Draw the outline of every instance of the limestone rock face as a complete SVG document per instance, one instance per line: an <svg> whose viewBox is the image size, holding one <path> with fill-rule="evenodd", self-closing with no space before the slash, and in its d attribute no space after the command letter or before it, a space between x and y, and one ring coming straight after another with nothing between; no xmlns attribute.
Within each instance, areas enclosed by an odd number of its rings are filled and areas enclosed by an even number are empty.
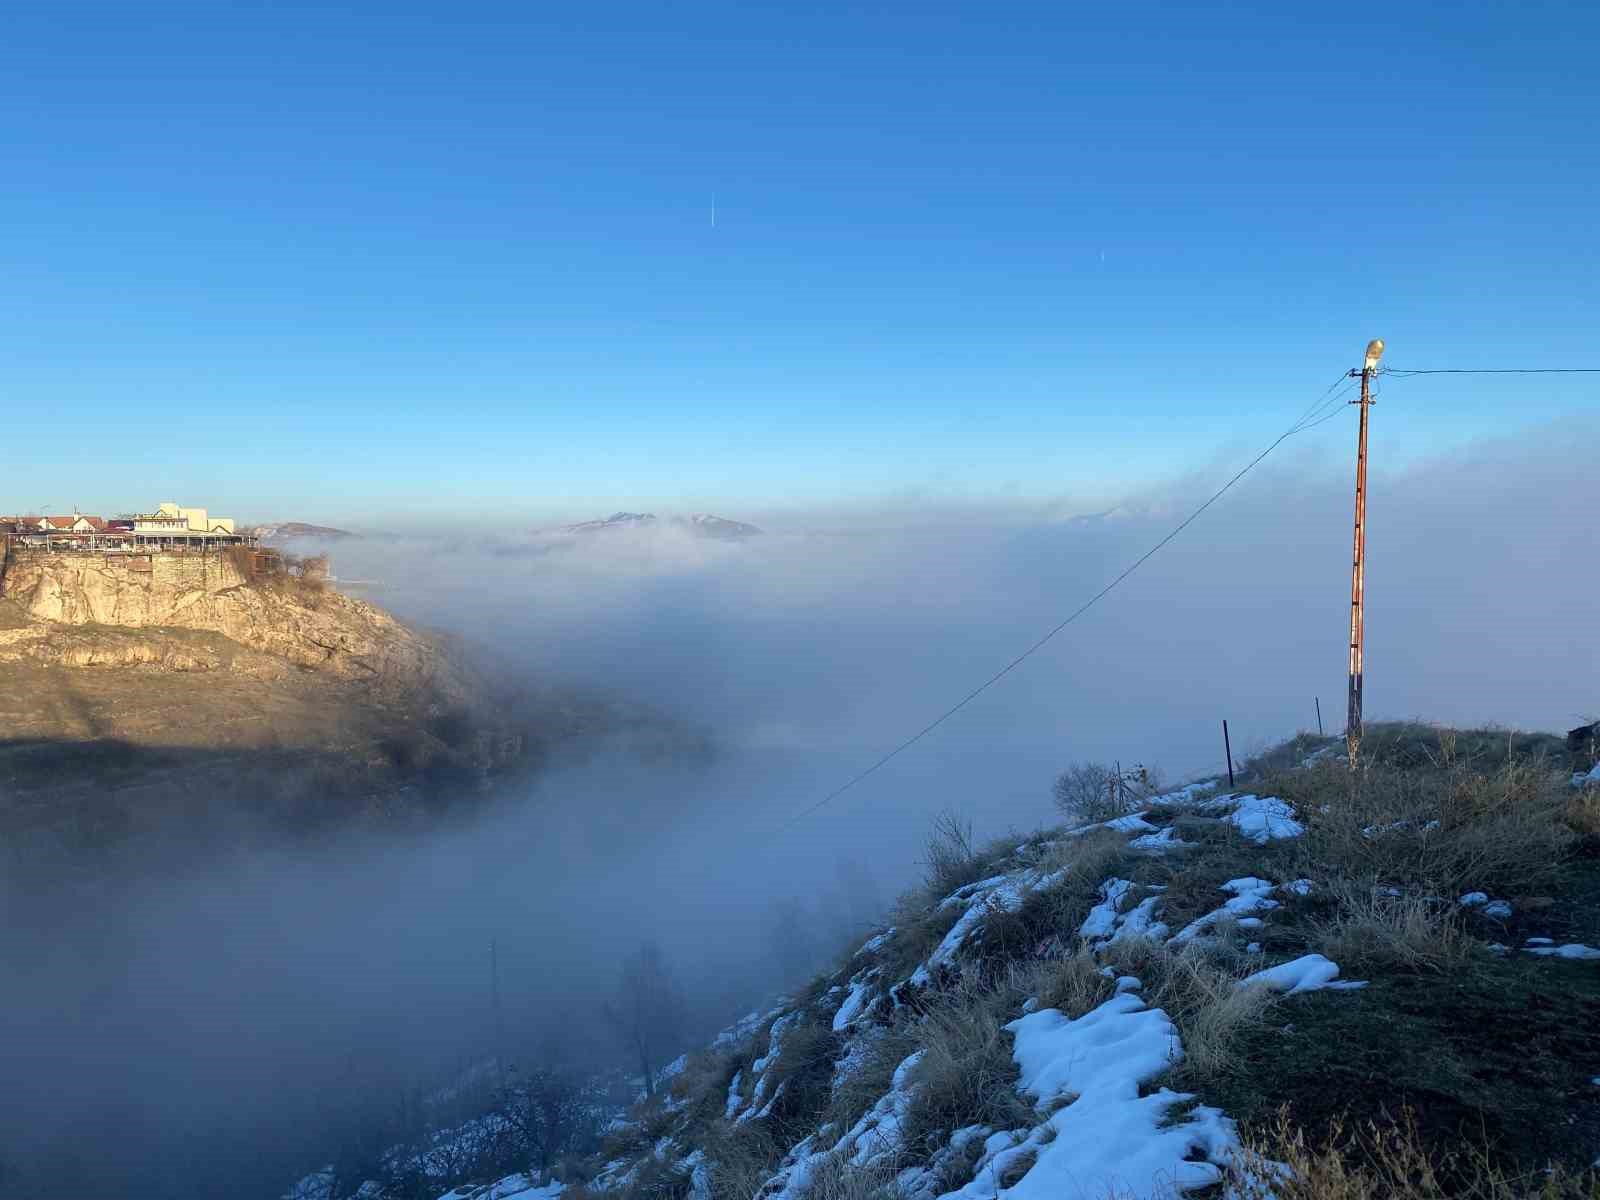
<svg viewBox="0 0 1600 1200"><path fill-rule="evenodd" d="M11 555L0 582L0 593L34 620L61 626L91 626L138 630L185 629L217 633L241 646L303 668L406 692L429 690L446 702L462 700L469 688L461 673L437 644L375 607L327 588L288 580L245 581L226 557L190 555L105 555L65 553ZM59 648L77 665L158 665L173 670L212 669L214 664L184 659L184 652L151 640L108 639L103 646L76 635ZM265 670L254 655L219 665L253 674ZM57 657L41 647L29 647L39 657Z"/></svg>

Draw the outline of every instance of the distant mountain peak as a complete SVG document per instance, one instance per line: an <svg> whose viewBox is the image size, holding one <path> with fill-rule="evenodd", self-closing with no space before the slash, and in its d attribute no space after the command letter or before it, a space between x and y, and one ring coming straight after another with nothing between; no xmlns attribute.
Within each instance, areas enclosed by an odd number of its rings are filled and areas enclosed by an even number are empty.
<svg viewBox="0 0 1600 1200"><path fill-rule="evenodd" d="M660 518L653 513L619 511L606 518L588 521L566 526L562 532L573 534L587 534L627 529L658 528L664 527L684 530L695 536L723 540L734 540L761 535L764 531L753 525L707 513L698 513L685 517Z"/></svg>
<svg viewBox="0 0 1600 1200"><path fill-rule="evenodd" d="M702 536L727 539L735 539L763 535L763 530L751 524L720 517L713 514L699 513L690 515L686 523Z"/></svg>
<svg viewBox="0 0 1600 1200"><path fill-rule="evenodd" d="M301 538L329 540L347 538L355 536L349 532L341 529L300 522L276 522L256 525L251 531L264 542L270 544Z"/></svg>

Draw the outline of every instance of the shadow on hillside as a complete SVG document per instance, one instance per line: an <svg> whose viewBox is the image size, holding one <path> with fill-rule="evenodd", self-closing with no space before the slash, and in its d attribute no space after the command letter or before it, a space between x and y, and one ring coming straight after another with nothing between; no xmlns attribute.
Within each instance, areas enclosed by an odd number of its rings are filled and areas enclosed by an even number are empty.
<svg viewBox="0 0 1600 1200"><path fill-rule="evenodd" d="M410 747L383 748L368 757L313 748L220 748L138 743L114 738L81 739L0 739L0 837L18 861L82 860L131 855L145 862L175 860L224 847L236 848L321 835L348 827L418 828L480 807L487 789L486 775L445 754L419 761Z"/></svg>

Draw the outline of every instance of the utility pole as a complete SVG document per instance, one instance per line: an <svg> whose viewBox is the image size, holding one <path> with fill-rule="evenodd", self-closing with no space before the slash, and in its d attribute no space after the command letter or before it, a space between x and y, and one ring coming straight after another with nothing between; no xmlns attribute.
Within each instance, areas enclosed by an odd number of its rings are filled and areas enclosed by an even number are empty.
<svg viewBox="0 0 1600 1200"><path fill-rule="evenodd" d="M1375 374L1385 346L1381 339L1373 339L1367 347L1363 368L1349 372L1360 379L1360 406L1355 501L1349 656L1349 687L1346 737L1348 761L1352 771L1356 768L1363 729L1364 577L1365 562L1368 435L1371 379Z"/></svg>

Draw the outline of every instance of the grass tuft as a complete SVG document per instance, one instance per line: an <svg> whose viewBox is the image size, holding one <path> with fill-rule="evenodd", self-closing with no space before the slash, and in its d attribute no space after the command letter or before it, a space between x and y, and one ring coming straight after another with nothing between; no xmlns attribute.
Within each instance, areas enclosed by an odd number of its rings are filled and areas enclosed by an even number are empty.
<svg viewBox="0 0 1600 1200"><path fill-rule="evenodd" d="M1322 885L1336 906L1333 916L1312 922L1313 940L1319 950L1346 969L1424 971L1445 974L1465 964L1475 951L1476 944L1465 932L1453 903L1417 893L1392 894L1396 890L1367 881L1330 880Z"/></svg>
<svg viewBox="0 0 1600 1200"><path fill-rule="evenodd" d="M914 1162L926 1162L956 1130L974 1124L999 1130L1031 1126L1037 1117L1015 1088L1020 1071L1012 1056L1012 1039L1003 1027L1021 1004L1013 987L988 991L960 988L933 1003L915 1030L923 1055L911 1074L912 1092L902 1128L905 1151Z"/></svg>
<svg viewBox="0 0 1600 1200"><path fill-rule="evenodd" d="M1574 1170L1556 1164L1542 1170L1511 1174L1491 1162L1485 1153L1470 1144L1433 1153L1423 1144L1414 1115L1407 1110L1398 1122L1370 1121L1351 1128L1336 1118L1324 1139L1314 1142L1281 1111L1262 1128L1246 1131L1229 1193L1244 1200L1594 1200L1600 1196L1600 1173Z"/></svg>
<svg viewBox="0 0 1600 1200"><path fill-rule="evenodd" d="M1266 1012L1276 1003L1276 997L1262 987L1239 988L1235 986L1255 964L1245 964L1225 951L1220 953L1192 945L1180 949L1146 939L1131 939L1108 946L1104 956L1117 973L1139 977L1143 985L1141 993L1150 1007L1163 1009L1177 1027L1185 1050L1182 1062L1175 1063L1170 1077L1175 1084L1190 1085L1211 1081L1243 1069L1238 1051L1245 1035L1263 1024Z"/></svg>

